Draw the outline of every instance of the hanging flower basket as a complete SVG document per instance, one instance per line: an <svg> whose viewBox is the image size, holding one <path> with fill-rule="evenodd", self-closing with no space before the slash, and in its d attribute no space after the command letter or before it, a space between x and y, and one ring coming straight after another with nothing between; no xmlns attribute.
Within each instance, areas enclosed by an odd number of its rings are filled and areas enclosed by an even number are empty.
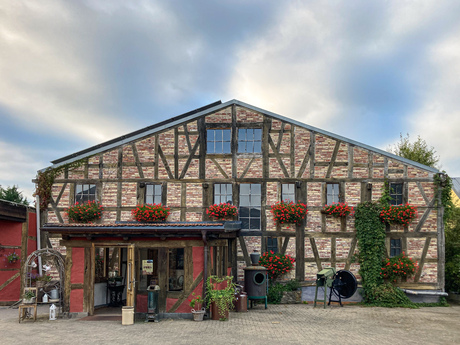
<svg viewBox="0 0 460 345"><path fill-rule="evenodd" d="M101 218L103 209L103 206L99 202L93 201L88 201L88 202L80 204L78 202L74 205L65 210L69 220L69 222L74 223L90 223Z"/></svg>
<svg viewBox="0 0 460 345"><path fill-rule="evenodd" d="M131 211L132 215L136 221L141 222L161 222L165 221L170 214L170 208L164 206L160 204L146 204L142 205L139 205Z"/></svg>
<svg viewBox="0 0 460 345"><path fill-rule="evenodd" d="M271 206L271 211L274 217L275 221L281 224L290 223L300 223L305 217L308 211L307 209L307 205L299 202L294 204L292 201L283 201Z"/></svg>
<svg viewBox="0 0 460 345"><path fill-rule="evenodd" d="M408 226L411 221L417 217L417 207L407 204L405 205L392 205L385 207L380 214L380 218L384 223L388 224Z"/></svg>
<svg viewBox="0 0 460 345"><path fill-rule="evenodd" d="M19 259L19 256L14 252L11 253L6 256L6 260L7 258L8 263L12 264L16 263Z"/></svg>
<svg viewBox="0 0 460 345"><path fill-rule="evenodd" d="M226 203L219 203L221 204L216 204L212 205L208 208L206 212L211 219L220 220L225 220L232 219L239 214L236 206Z"/></svg>
<svg viewBox="0 0 460 345"><path fill-rule="evenodd" d="M288 255L284 255L279 253L275 253L272 251L263 253L259 260L259 265L267 268L268 272L269 278L272 281L281 276L285 275L292 270L295 259Z"/></svg>
<svg viewBox="0 0 460 345"><path fill-rule="evenodd" d="M321 211L321 213L328 215L330 215L337 218L340 217L345 217L349 215L353 215L354 211L353 207L349 206L348 203L344 202L345 203L334 203L330 205L325 205Z"/></svg>

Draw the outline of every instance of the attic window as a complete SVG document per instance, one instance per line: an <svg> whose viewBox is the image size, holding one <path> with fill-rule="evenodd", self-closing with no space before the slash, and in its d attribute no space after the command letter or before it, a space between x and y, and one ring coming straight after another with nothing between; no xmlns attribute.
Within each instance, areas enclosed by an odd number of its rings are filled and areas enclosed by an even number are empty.
<svg viewBox="0 0 460 345"><path fill-rule="evenodd" d="M238 132L238 153L261 153L262 134L262 130L255 128L240 128Z"/></svg>
<svg viewBox="0 0 460 345"><path fill-rule="evenodd" d="M231 153L231 129L208 129L207 132L207 154L222 154Z"/></svg>

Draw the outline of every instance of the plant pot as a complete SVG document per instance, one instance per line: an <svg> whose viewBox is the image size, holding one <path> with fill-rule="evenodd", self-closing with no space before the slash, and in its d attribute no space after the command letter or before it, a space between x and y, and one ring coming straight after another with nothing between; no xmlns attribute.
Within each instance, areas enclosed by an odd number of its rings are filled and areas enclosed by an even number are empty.
<svg viewBox="0 0 460 345"><path fill-rule="evenodd" d="M211 305L211 310L212 320L218 320L216 321L222 320L220 321L229 320L229 310L227 307L226 309L223 316L219 313L219 310L216 302L212 302Z"/></svg>
<svg viewBox="0 0 460 345"><path fill-rule="evenodd" d="M251 253L250 256L251 262L253 266L258 266L260 257L261 255L260 253L255 251L256 252Z"/></svg>
<svg viewBox="0 0 460 345"><path fill-rule="evenodd" d="M23 299L23 303L26 304L33 304L35 301L35 297L27 299L25 298Z"/></svg>
<svg viewBox="0 0 460 345"><path fill-rule="evenodd" d="M201 310L197 310L197 311L193 309L191 311L193 316L193 320L196 321L203 321L203 318L205 313L205 309L203 307Z"/></svg>

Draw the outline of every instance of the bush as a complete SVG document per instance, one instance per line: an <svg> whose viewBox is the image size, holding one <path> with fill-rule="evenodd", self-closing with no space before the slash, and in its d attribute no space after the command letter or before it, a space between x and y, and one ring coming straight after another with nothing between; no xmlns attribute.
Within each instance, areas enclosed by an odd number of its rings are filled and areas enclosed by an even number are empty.
<svg viewBox="0 0 460 345"><path fill-rule="evenodd" d="M89 201L81 204L77 203L74 205L69 207L66 211L70 222L79 223L90 223L93 221L101 218L103 207L99 202L93 201Z"/></svg>
<svg viewBox="0 0 460 345"><path fill-rule="evenodd" d="M373 300L370 304L377 306L386 307L402 307L413 308L415 309L419 307L409 299L402 290L396 287L389 283L385 284L382 284L373 289Z"/></svg>
<svg viewBox="0 0 460 345"><path fill-rule="evenodd" d="M267 297L268 303L273 304L278 304L280 303L283 296L283 292L294 291L298 290L301 286L300 282L296 281L298 280L293 279L284 284L280 283L274 283L269 285Z"/></svg>

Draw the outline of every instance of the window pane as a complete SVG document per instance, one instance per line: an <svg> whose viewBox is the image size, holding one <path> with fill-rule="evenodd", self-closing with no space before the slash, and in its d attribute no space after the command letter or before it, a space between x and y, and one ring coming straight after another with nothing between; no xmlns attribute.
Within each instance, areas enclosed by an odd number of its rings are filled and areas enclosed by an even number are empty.
<svg viewBox="0 0 460 345"><path fill-rule="evenodd" d="M223 140L226 141L230 142L231 140L231 131L229 130L223 130Z"/></svg>
<svg viewBox="0 0 460 345"><path fill-rule="evenodd" d="M254 206L260 206L261 204L261 196L259 195L251 195L251 205Z"/></svg>
<svg viewBox="0 0 460 345"><path fill-rule="evenodd" d="M253 217L258 217L260 218L261 213L260 209L252 207L251 209L250 207L250 215L251 219Z"/></svg>
<svg viewBox="0 0 460 345"><path fill-rule="evenodd" d="M255 219L251 218L250 221L250 228L248 229L253 230L259 230L260 228L260 218Z"/></svg>
<svg viewBox="0 0 460 345"><path fill-rule="evenodd" d="M259 194L260 196L261 192L261 185L259 184L253 184L249 185L251 186L251 194Z"/></svg>
<svg viewBox="0 0 460 345"><path fill-rule="evenodd" d="M215 131L213 130L208 130L207 132L207 136L208 142L211 141L215 141Z"/></svg>
<svg viewBox="0 0 460 345"><path fill-rule="evenodd" d="M207 144L207 153L215 153L214 148L214 142L212 142L208 141Z"/></svg>
<svg viewBox="0 0 460 345"><path fill-rule="evenodd" d="M262 130L260 129L254 129L254 139L260 141L262 136Z"/></svg>
<svg viewBox="0 0 460 345"><path fill-rule="evenodd" d="M241 184L240 187L240 194L244 194L249 195L250 191L250 184Z"/></svg>
<svg viewBox="0 0 460 345"><path fill-rule="evenodd" d="M169 258L168 291L182 291L184 287L184 248L175 248L173 249L169 249Z"/></svg>
<svg viewBox="0 0 460 345"><path fill-rule="evenodd" d="M253 147L254 143L252 142L247 142L246 145L246 152L250 153L254 152Z"/></svg>
<svg viewBox="0 0 460 345"><path fill-rule="evenodd" d="M231 153L231 147L230 142L224 142L223 145L223 149L222 153Z"/></svg>
<svg viewBox="0 0 460 345"><path fill-rule="evenodd" d="M240 200L240 205L243 206L249 206L250 204L249 199L250 201L250 197L247 195L241 195Z"/></svg>

